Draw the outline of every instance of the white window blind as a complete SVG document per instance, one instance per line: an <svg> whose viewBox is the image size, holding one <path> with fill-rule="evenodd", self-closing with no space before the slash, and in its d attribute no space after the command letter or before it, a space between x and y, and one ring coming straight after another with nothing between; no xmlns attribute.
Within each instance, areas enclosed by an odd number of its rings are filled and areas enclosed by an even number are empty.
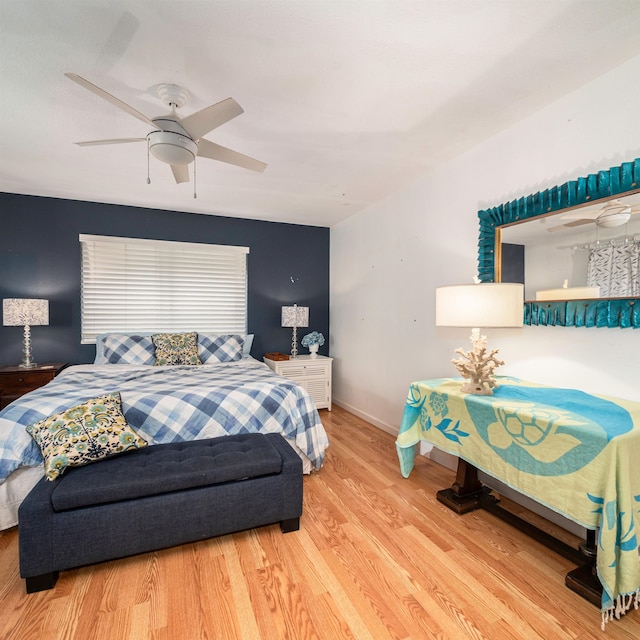
<svg viewBox="0 0 640 640"><path fill-rule="evenodd" d="M247 325L247 247L135 239L81 234L79 238L82 249L82 343L93 343L98 334L138 331L147 332L190 331L246 334Z"/></svg>

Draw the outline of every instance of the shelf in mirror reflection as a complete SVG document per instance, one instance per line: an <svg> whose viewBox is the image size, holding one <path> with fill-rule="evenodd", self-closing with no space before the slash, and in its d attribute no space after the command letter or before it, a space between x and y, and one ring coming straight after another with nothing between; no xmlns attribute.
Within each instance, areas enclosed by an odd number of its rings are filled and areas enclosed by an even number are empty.
<svg viewBox="0 0 640 640"><path fill-rule="evenodd" d="M578 287L565 287L541 290L536 291L536 301L553 300L566 300L587 299L600 298L600 288L596 286L595 287L585 286L580 286Z"/></svg>

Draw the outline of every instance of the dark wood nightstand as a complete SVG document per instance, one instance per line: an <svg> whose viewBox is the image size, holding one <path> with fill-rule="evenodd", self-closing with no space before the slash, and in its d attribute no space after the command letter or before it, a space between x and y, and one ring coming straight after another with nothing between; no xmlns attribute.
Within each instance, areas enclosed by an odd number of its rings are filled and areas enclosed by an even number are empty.
<svg viewBox="0 0 640 640"><path fill-rule="evenodd" d="M34 390L44 385L53 379L69 363L47 363L31 368L22 368L16 365L6 366L0 366L0 409L6 407L9 403L30 391Z"/></svg>

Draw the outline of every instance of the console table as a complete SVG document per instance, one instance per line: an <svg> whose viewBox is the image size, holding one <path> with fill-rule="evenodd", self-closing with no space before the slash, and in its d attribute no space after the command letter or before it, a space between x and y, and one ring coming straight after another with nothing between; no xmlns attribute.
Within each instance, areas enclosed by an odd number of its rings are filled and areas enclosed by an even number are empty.
<svg viewBox="0 0 640 640"><path fill-rule="evenodd" d="M583 565L567 575L566 585L602 607L603 621L630 608L634 600L623 596L640 595L640 563L637 556L640 533L640 403L589 394L573 389L554 388L509 377L498 377L499 386L490 397L461 393L462 378L447 378L413 382L410 387L396 444L402 475L407 478L413 468L416 444L426 441L459 458L458 472L453 487L438 492L438 499L460 514L478 508L485 508L515 524L542 534L539 540ZM477 478L478 469L588 529L589 535L580 553L548 535L498 507L497 501Z"/></svg>

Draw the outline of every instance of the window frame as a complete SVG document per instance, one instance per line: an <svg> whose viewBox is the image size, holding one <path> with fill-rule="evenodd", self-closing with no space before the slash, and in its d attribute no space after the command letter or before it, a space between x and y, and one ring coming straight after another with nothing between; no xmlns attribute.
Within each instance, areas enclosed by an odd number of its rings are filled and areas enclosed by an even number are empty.
<svg viewBox="0 0 640 640"><path fill-rule="evenodd" d="M152 333L187 331L246 334L248 303L248 261L249 247L83 234L79 234L81 249L81 344L95 344L97 336L106 333Z"/></svg>

